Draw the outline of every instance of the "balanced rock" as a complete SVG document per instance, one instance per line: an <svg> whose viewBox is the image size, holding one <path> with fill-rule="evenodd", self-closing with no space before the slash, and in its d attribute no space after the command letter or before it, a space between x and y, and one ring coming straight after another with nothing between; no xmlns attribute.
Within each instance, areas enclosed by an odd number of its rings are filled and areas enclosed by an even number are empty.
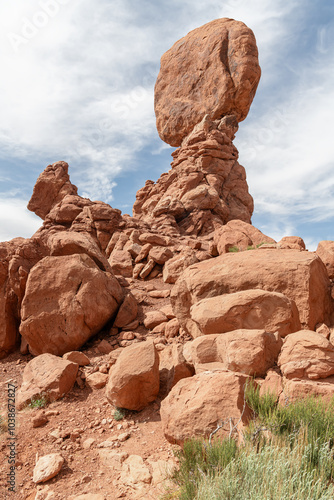
<svg viewBox="0 0 334 500"><path fill-rule="evenodd" d="M167 397L161 402L161 419L164 433L167 440L172 443L182 445L186 439L194 437L208 437L212 431L216 429L218 425L228 420L225 430L230 431L230 420L233 426L238 424L242 425L247 423L252 414L244 400L244 390L248 377L238 373L220 371L216 373L205 372L179 381L173 388Z"/></svg>
<svg viewBox="0 0 334 500"><path fill-rule="evenodd" d="M123 297L122 289L115 277L110 273L103 272L90 257L84 254L76 254L71 256L53 257L44 257L30 272L27 283L26 292L22 305L22 320L20 328L21 335L28 342L30 352L35 355L47 352L58 355L80 348L90 337L98 332L112 316L116 312Z"/></svg>
<svg viewBox="0 0 334 500"><path fill-rule="evenodd" d="M315 253L290 250L266 249L224 254L212 260L192 265L186 269L173 288L171 294L171 301L174 312L182 327L190 334L198 335L198 327L191 317L190 311L192 306L205 298L244 290L259 289L282 293L295 302L298 310L302 327L312 329L319 323L327 322L333 307L330 296L330 283L325 266Z"/></svg>
<svg viewBox="0 0 334 500"><path fill-rule="evenodd" d="M281 337L285 337L289 333L297 331L301 328L298 311L295 302L284 295L276 292L270 292L263 290L255 289L253 290L247 290L208 298L201 300L192 306L190 310L190 315L195 324L191 332L193 337L205 334L222 333L240 329L264 329L268 332L278 332Z"/></svg>
<svg viewBox="0 0 334 500"><path fill-rule="evenodd" d="M79 365L70 361L58 357L51 354L43 354L31 360L26 366L24 370L22 384L18 392L17 405L18 409L21 409L31 401L39 397L45 397L47 401L53 401L59 399L71 390L75 382Z"/></svg>
<svg viewBox="0 0 334 500"><path fill-rule="evenodd" d="M115 406L132 410L140 410L156 399L159 391L159 356L154 344L151 340L142 343L130 345L121 353L112 369L107 386L106 393L108 401Z"/></svg>
<svg viewBox="0 0 334 500"><path fill-rule="evenodd" d="M281 371L285 377L290 379L295 378L301 378L317 379L329 377L334 374L334 345L322 335L313 331L306 330L302 330L288 336L285 341L278 361Z"/></svg>
<svg viewBox="0 0 334 500"><path fill-rule="evenodd" d="M227 370L246 374L252 376L264 376L269 368L273 367L277 361L282 345L282 341L277 332L273 333L269 333L262 330L250 330L242 329L220 334L213 334L199 337L192 342L188 342L184 348L184 355L187 361L195 366L196 372L206 369L210 370L209 364L214 363L219 363L220 370Z"/></svg>
<svg viewBox="0 0 334 500"><path fill-rule="evenodd" d="M155 87L155 111L157 119L157 128L161 139L173 146L179 146L183 140L203 118L207 114L213 119L220 119L227 115L235 115L239 121L245 120L256 91L261 72L258 61L258 53L254 34L246 25L241 22L222 17L190 32L162 56L160 72Z"/></svg>

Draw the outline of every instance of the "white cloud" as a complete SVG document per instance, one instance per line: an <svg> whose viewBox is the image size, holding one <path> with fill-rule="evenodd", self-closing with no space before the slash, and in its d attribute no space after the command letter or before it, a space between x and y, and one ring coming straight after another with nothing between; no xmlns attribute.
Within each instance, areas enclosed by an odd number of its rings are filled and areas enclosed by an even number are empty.
<svg viewBox="0 0 334 500"><path fill-rule="evenodd" d="M334 112L333 26L330 19L311 28L315 30L313 47L302 46L311 29L307 10L316 6L309 1L226 0L222 1L176 0L156 2L144 0L140 3L130 0L42 0L18 0L0 4L0 37L3 49L0 54L0 66L7 69L2 76L0 140L0 158L23 159L38 164L47 157L49 163L62 159L69 161L71 176L84 196L111 202L118 176L130 171L135 176L134 162L143 148L150 147L154 156L167 149L163 143L157 147L153 99L153 90L161 55L178 39L189 31L217 17L231 17L243 21L254 30L258 43L262 73L260 86L248 118L241 125L236 140L241 162L246 168L251 193L255 199L256 210L274 218L282 216L289 220L279 227L291 228L289 221L297 215L321 220L333 214L333 143L329 126ZM32 33L15 49L10 34L29 35L29 26ZM14 172L0 172L1 181L6 181ZM47 12L46 4L53 14L44 15L44 25L34 30L37 24L43 24L43 12ZM27 182L35 183L35 174L27 173Z"/></svg>
<svg viewBox="0 0 334 500"><path fill-rule="evenodd" d="M21 200L10 198L0 198L0 241L7 241L16 237L20 237L29 238L42 224L41 219L26 210L27 200Z"/></svg>

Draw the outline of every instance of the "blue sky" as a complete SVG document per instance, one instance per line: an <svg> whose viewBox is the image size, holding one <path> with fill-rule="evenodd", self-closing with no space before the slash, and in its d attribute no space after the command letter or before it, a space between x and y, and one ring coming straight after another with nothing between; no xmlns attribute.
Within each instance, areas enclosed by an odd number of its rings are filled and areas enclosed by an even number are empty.
<svg viewBox="0 0 334 500"><path fill-rule="evenodd" d="M80 195L105 201L131 215L136 191L149 179L155 180L170 167L172 149L161 141L156 131L153 104L153 90L161 56L177 40L193 29L219 17L230 17L245 22L254 32L258 43L262 78L248 117L240 125L235 142L240 154L240 162L246 169L249 188L255 202L253 224L277 240L286 235L301 235L311 251L323 239L334 239L334 144L332 123L334 112L334 3L330 0L225 0L144 1L126 0L17 0L13 2L2 2L0 6L1 73L0 90L0 242L19 236L29 237L41 224L41 220L25 208L38 175L49 164L62 159L69 162L71 181L78 186Z"/></svg>

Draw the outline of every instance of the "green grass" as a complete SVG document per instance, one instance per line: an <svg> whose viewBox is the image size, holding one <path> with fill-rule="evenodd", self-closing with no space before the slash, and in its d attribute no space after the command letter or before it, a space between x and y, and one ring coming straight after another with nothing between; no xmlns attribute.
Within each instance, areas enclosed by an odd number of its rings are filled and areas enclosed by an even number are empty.
<svg viewBox="0 0 334 500"><path fill-rule="evenodd" d="M237 246L233 246L228 248L228 252L233 253L239 252L239 248Z"/></svg>
<svg viewBox="0 0 334 500"><path fill-rule="evenodd" d="M211 444L206 440L195 439L185 442L183 450L177 452L179 466L174 471L171 478L175 485L175 489L167 495L165 499L193 500L332 500L334 496L334 450L333 446L334 430L334 399L326 402L319 398L309 397L284 406L278 404L275 396L268 394L260 397L259 388L250 383L245 392L247 403L253 411L253 419L244 434L244 443L238 447L233 439L213 440Z"/></svg>

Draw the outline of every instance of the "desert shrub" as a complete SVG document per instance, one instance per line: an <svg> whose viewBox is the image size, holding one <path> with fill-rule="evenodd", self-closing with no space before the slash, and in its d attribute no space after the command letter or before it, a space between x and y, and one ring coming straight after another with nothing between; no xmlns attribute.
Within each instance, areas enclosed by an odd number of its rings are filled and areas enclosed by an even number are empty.
<svg viewBox="0 0 334 500"><path fill-rule="evenodd" d="M249 406L253 411L253 419L244 435L244 443L238 447L233 439L216 440L212 442L196 439L185 442L184 449L177 452L179 466L173 473L172 478L177 488L168 498L176 498L180 500L300 500L328 500L334 498L334 450L333 446L334 430L334 399L327 401L314 397L305 398L283 406L278 404L276 396L270 394L260 395L259 388L250 383L245 389L245 397Z"/></svg>
<svg viewBox="0 0 334 500"><path fill-rule="evenodd" d="M291 450L288 438L284 445L275 446L268 444L259 449L252 447L243 448L236 458L229 463L224 470L215 476L203 475L197 485L196 496L184 498L202 500L293 500L329 500L334 498L334 485L328 485L328 480L325 474L322 474L323 470L331 467L332 457L330 450L326 445L319 445L318 451L321 458L321 469L308 469L308 448L304 446L302 432L301 439L294 440L294 445Z"/></svg>

